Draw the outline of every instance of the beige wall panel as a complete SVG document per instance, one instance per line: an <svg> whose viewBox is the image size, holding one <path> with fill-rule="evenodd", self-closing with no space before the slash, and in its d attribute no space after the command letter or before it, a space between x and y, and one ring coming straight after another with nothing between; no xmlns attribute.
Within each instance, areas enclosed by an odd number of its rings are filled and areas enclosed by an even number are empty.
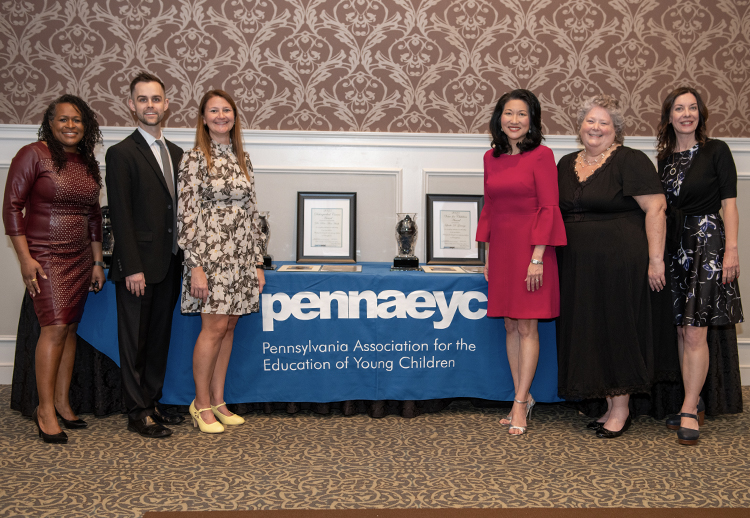
<svg viewBox="0 0 750 518"><path fill-rule="evenodd" d="M373 173L352 171L338 173L300 170L296 171L266 171L259 169L255 172L258 206L261 211L270 210L271 238L269 244L269 252L276 261L296 261L297 225L296 221L297 192L357 192L357 261L392 261L396 247L394 233L396 222L399 171Z"/></svg>
<svg viewBox="0 0 750 518"><path fill-rule="evenodd" d="M464 175L442 174L431 174L426 171L426 193L433 194L483 194L483 174L481 171L477 173Z"/></svg>

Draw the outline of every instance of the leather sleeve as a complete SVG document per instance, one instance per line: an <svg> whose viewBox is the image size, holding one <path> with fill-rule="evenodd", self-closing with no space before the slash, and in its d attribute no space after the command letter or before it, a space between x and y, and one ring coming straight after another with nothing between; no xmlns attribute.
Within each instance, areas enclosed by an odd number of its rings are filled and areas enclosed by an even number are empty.
<svg viewBox="0 0 750 518"><path fill-rule="evenodd" d="M6 235L12 236L25 235L25 225L23 211L39 171L39 155L32 146L24 146L13 159L9 169L4 193L3 212L3 219Z"/></svg>
<svg viewBox="0 0 750 518"><path fill-rule="evenodd" d="M90 240L96 242L102 242L103 235L102 224L102 215L99 202L97 201L92 207L89 214L88 225Z"/></svg>

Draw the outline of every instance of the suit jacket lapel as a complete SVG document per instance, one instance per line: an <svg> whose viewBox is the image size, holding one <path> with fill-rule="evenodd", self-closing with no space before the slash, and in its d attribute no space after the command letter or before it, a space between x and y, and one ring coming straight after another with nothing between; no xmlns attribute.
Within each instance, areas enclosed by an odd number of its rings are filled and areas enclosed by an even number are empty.
<svg viewBox="0 0 750 518"><path fill-rule="evenodd" d="M161 183L166 191L169 192L163 172L152 151L138 129L137 128L131 136L136 144L139 151L150 165L153 172Z"/></svg>

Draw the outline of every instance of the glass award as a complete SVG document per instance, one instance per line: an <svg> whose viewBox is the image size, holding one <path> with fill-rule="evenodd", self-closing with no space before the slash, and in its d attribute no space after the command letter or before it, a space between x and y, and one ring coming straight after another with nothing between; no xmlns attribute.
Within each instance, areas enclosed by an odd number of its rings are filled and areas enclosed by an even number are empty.
<svg viewBox="0 0 750 518"><path fill-rule="evenodd" d="M416 239L418 234L418 230L416 220L416 213L397 213L398 221L395 231L397 246L397 253L391 270L419 270L419 259L415 256Z"/></svg>
<svg viewBox="0 0 750 518"><path fill-rule="evenodd" d="M114 245L114 237L113 237L111 220L109 216L109 211L108 206L101 207L102 221L102 243L103 259L107 268L111 268L112 256Z"/></svg>
<svg viewBox="0 0 750 518"><path fill-rule="evenodd" d="M270 215L270 211L263 211L259 213L261 237L261 241L260 246L263 257L263 263L261 268L265 270L275 270L276 266L273 265L272 257L268 253L268 244L270 237L270 226L268 221Z"/></svg>

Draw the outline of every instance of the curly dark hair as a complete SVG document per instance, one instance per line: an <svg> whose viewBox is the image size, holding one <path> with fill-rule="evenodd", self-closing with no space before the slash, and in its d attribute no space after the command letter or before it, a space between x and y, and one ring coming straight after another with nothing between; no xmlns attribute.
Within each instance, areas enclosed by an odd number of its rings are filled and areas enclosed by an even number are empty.
<svg viewBox="0 0 750 518"><path fill-rule="evenodd" d="M53 163L60 170L64 168L68 160L62 144L54 137L50 123L54 118L57 105L64 103L68 103L74 106L80 112L84 129L84 135L76 149L83 159L87 172L97 183L101 185L101 175L98 162L95 156L94 151L97 144L104 140L95 114L85 101L78 97L70 94L65 94L51 102L45 112L38 133L38 139L45 142L50 152Z"/></svg>
<svg viewBox="0 0 750 518"><path fill-rule="evenodd" d="M493 156L497 158L502 154L507 153L511 151L511 145L506 135L503 133L501 125L501 117L506 103L511 100L521 100L528 106L530 127L528 132L522 141L518 143L517 147L521 153L532 150L539 146L544 138L542 133L541 118L541 109L540 104L537 98L531 91L524 89L516 89L503 95L498 101L491 118L489 126L492 137Z"/></svg>
<svg viewBox="0 0 750 518"><path fill-rule="evenodd" d="M695 134L696 140L701 146L705 144L708 139L706 122L709 116L708 109L697 90L691 87L684 86L674 90L667 96L662 105L661 118L657 130L657 144L658 160L663 160L670 156L674 151L677 141L676 134L670 121L671 111L676 100L680 96L688 93L693 95L696 99L698 107L699 119Z"/></svg>

